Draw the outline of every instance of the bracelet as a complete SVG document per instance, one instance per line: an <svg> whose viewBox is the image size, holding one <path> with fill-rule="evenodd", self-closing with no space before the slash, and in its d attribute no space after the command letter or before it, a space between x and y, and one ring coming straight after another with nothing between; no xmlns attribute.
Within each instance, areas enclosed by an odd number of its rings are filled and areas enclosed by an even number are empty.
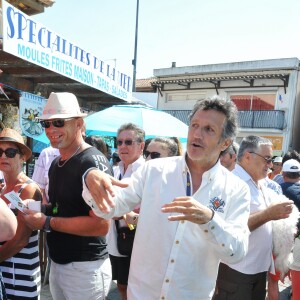
<svg viewBox="0 0 300 300"><path fill-rule="evenodd" d="M212 212L212 216L210 220L210 221L214 218L215 212L212 208L211 210Z"/></svg>

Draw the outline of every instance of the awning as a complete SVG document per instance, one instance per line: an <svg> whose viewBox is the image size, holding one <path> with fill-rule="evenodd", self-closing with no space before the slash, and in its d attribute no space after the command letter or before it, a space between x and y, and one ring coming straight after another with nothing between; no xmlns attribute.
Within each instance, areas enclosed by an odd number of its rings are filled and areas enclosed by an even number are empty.
<svg viewBox="0 0 300 300"><path fill-rule="evenodd" d="M86 50L83 45L77 45L68 39L46 27L7 2L8 1L2 0L2 16L0 13L1 23L3 22L3 37L0 29L0 73L0 83L4 84L3 88L7 90L7 95L9 95L9 89L21 90L40 95L47 98L51 92L71 92L75 94L79 100L81 107L96 111L116 104L128 104L131 100L131 76L126 74L105 62L101 58ZM13 99L17 100L17 93Z"/></svg>

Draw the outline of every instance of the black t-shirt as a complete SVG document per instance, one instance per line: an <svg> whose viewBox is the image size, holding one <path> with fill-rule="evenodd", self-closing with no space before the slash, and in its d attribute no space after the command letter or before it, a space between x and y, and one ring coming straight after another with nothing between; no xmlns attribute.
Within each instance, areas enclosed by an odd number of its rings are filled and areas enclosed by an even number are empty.
<svg viewBox="0 0 300 300"><path fill-rule="evenodd" d="M82 176L90 167L96 167L108 174L112 175L112 169L108 161L104 155L94 147L90 147L73 157L61 167L58 166L59 156L54 160L49 170L49 200L52 205L54 213L53 215L57 217L64 217L89 216L90 207L85 202L82 197ZM61 264L65 264L76 261L92 261L107 257L108 253L106 249L106 240L104 236L94 237L75 235L54 231L47 234L47 240L49 248L49 254L51 259L55 262Z"/></svg>

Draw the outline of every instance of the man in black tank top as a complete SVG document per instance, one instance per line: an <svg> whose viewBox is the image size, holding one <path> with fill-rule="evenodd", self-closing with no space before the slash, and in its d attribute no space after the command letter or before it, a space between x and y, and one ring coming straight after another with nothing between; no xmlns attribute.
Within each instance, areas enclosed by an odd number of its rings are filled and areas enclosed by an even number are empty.
<svg viewBox="0 0 300 300"><path fill-rule="evenodd" d="M111 167L105 156L100 151L84 142L81 131L84 124L83 118L86 114L81 113L76 96L69 93L51 93L42 115L39 119L53 148L59 148L60 154L53 162L49 170L49 199L50 205L42 209L43 214L38 215L31 212L26 218L27 223L36 229L42 229L48 232L47 241L49 248L49 254L52 261L50 271L50 289L53 299L70 299L74 300L91 299L104 299L108 292L111 281L111 268L109 262L105 236L108 231L110 222L95 216L88 205L84 201L82 197L82 177L86 171L94 167L111 175Z"/></svg>

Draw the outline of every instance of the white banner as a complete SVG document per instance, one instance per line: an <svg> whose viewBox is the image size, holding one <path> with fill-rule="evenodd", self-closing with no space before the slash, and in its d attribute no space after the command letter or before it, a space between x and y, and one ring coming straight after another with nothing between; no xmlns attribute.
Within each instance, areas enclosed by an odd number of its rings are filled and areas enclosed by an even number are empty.
<svg viewBox="0 0 300 300"><path fill-rule="evenodd" d="M25 14L10 4L3 0L2 3L3 27L3 50L27 61L35 64L89 86L121 99L131 101L132 81L131 77L113 67L91 53L87 51L54 32Z"/></svg>
<svg viewBox="0 0 300 300"><path fill-rule="evenodd" d="M27 92L22 92L20 99L19 110L19 116L20 126L24 134L29 137L34 138L41 136L43 134L44 130L40 123L36 119L36 117L41 116L47 101L48 100L44 98Z"/></svg>

